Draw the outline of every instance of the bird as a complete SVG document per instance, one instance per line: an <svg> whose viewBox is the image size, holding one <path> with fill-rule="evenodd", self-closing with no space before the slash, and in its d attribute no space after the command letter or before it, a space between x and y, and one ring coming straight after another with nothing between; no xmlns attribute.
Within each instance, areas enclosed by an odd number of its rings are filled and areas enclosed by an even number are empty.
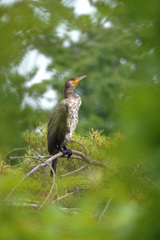
<svg viewBox="0 0 160 240"><path fill-rule="evenodd" d="M72 154L72 150L66 147L66 143L71 140L73 132L74 132L77 126L78 122L78 112L81 105L81 99L79 95L73 92L73 91L79 82L83 79L87 77L85 74L84 76L78 77L74 77L70 78L65 81L63 93L64 93L64 99L58 103L58 104L54 109L49 121L48 126L47 138L48 142L48 151L51 155L55 155L60 151L64 154L61 156L65 156L67 155L69 159ZM52 175L56 173L56 171L57 159L56 159L52 161L51 177Z"/></svg>

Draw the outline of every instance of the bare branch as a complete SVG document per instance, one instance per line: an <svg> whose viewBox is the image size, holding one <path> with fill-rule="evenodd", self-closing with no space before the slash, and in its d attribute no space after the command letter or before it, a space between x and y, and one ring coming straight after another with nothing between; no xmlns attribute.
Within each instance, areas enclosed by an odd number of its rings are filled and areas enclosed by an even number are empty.
<svg viewBox="0 0 160 240"><path fill-rule="evenodd" d="M48 163L47 165L50 167L53 173L52 178L53 176L53 181L52 186L50 190L48 195L43 203L38 210L39 212L40 210L44 205L49 198L51 194L54 187L55 181L55 174L54 170L50 164Z"/></svg>
<svg viewBox="0 0 160 240"><path fill-rule="evenodd" d="M26 175L16 186L12 189L8 195L5 200L7 201L12 194L24 180L34 173L34 172L40 168L45 166L49 164L48 163L52 161L57 158L62 156L62 153L59 153L55 155L50 158L46 161L38 165L34 168L28 173Z"/></svg>
<svg viewBox="0 0 160 240"><path fill-rule="evenodd" d="M24 150L29 150L35 152L39 157L40 155L35 149L27 148L15 148L13 149L6 154L3 158L4 160L11 152ZM17 158L18 158L18 157L17 156Z"/></svg>
<svg viewBox="0 0 160 240"><path fill-rule="evenodd" d="M38 204L28 203L13 203L14 206L18 206L19 208L19 206L24 207L30 207L35 208L39 208L39 205Z"/></svg>
<svg viewBox="0 0 160 240"><path fill-rule="evenodd" d="M87 157L81 152L74 150L72 150L72 153L80 156L84 159L83 160L90 164L97 165L102 167L103 165L103 167L106 166L107 163L100 162L95 160L92 160L88 157Z"/></svg>
<svg viewBox="0 0 160 240"><path fill-rule="evenodd" d="M80 145L86 150L88 156L89 158L89 152L87 148L81 143L75 140L71 140L68 142L74 142Z"/></svg>
<svg viewBox="0 0 160 240"><path fill-rule="evenodd" d="M57 198L57 199L52 202L52 204L54 204L61 200L74 194L79 192L80 191L86 190L89 188L84 189L86 188L82 189L77 189L69 193L65 192L67 193L63 196Z"/></svg>
<svg viewBox="0 0 160 240"><path fill-rule="evenodd" d="M36 159L34 160L39 159L43 159L51 157L52 156L40 156L36 157L30 156L18 156L14 157L10 156L10 160L19 159L17 158L22 159L23 158L27 158Z"/></svg>
<svg viewBox="0 0 160 240"><path fill-rule="evenodd" d="M100 223L103 216L108 208L109 205L113 197L111 197L107 203L104 209L99 218L98 223Z"/></svg>
<svg viewBox="0 0 160 240"><path fill-rule="evenodd" d="M7 201L12 194L24 180L30 176L37 170L40 168L41 168L49 164L49 163L57 158L64 156L62 155L64 154L60 152L60 153L55 154L55 155L50 157L49 159L33 168L30 172L28 172L24 178L12 189L8 195L5 200ZM91 164L103 167L106 166L106 163L100 162L93 160L92 160L88 157L87 157L81 152L74 150L72 150L72 153L77 155L81 157L82 157L83 160L90 164ZM40 154L37 158L42 161ZM29 150L31 150L30 148ZM26 157L27 159L27 156Z"/></svg>
<svg viewBox="0 0 160 240"><path fill-rule="evenodd" d="M78 211L82 210L78 208L65 208L59 207L59 209L63 212L68 212L75 215L78 215Z"/></svg>
<svg viewBox="0 0 160 240"><path fill-rule="evenodd" d="M52 202L52 204L56 203L56 202L61 200L62 199L74 194L75 194L75 191L70 193L67 194L67 193L63 196L62 197L58 197L57 199Z"/></svg>
<svg viewBox="0 0 160 240"><path fill-rule="evenodd" d="M47 151L47 147L41 154L41 156Z"/></svg>
<svg viewBox="0 0 160 240"><path fill-rule="evenodd" d="M78 172L82 170L88 166L86 165L85 165L81 167L80 168L66 174L58 176L60 177L64 177Z"/></svg>

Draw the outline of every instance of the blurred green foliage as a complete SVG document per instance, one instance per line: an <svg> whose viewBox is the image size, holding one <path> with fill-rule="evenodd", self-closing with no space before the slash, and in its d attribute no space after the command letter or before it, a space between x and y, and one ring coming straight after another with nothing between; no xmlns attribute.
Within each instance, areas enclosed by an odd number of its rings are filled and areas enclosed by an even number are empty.
<svg viewBox="0 0 160 240"><path fill-rule="evenodd" d="M50 197L40 212L36 212L36 208L22 206L26 200L39 206L44 202L50 190L52 181L49 177L49 168L40 171L24 181L16 190L6 203L4 199L15 185L20 181L31 168L27 155L36 156L33 152L28 150L22 166L10 168L5 162L9 157L0 157L0 239L54 239L116 239L159 239L160 233L159 229L160 171L159 157L160 153L160 88L159 82L160 70L160 51L159 40L160 34L159 1L132 1L127 0L107 1L89 1L91 5L96 8L96 13L89 15L75 15L73 8L68 7L69 1L42 1L18 1L11 6L0 5L0 29L1 33L0 42L0 127L0 150L1 154L14 147L27 145L41 153L46 147L46 129L45 125L49 118L49 111L39 108L33 108L30 104L23 105L24 98L27 93L36 102L41 95L49 88L54 89L58 95L58 100L62 99L62 90L65 79L70 76L87 74L87 78L75 89L82 97L82 106L80 110L80 120L77 131L73 138L83 143L88 149L93 160L111 163L104 168L87 165L86 169L74 175L62 178L59 176L80 167L85 163L76 159L68 160L59 159L57 169L56 184ZM40 53L53 59L48 67L50 71L56 70L51 79L29 87L25 84L36 74L37 68L24 76L20 75L17 69L27 52L36 48ZM59 201L57 205L52 203L55 199L78 189L85 189ZM70 33L73 29L80 32L80 37L77 42L70 38ZM66 30L62 37L57 34L58 26L64 26ZM81 147L74 143L69 143L69 147L85 152ZM86 133L87 128L104 130L103 134L97 130ZM37 133L34 129L42 122ZM66 213L64 208L74 208ZM106 213L102 214L108 202ZM109 23L111 27L105 27L105 23ZM37 164L33 161L32 165Z"/></svg>
<svg viewBox="0 0 160 240"><path fill-rule="evenodd" d="M141 224L147 226L148 224L149 239L154 239L154 235L158 233L159 227L149 227L156 219L159 215L158 207L159 191L159 176L156 171L156 164L158 161L154 154L157 149L154 144L147 148L147 142L138 141L130 134L125 137L118 133L111 137L107 137L103 134L93 129L84 136L78 134L74 134L74 139L85 145L89 150L91 158L108 164L106 167L99 167L87 164L87 168L80 172L66 177L61 177L61 175L85 165L82 160L72 159L58 159L56 183L50 196L40 212L36 212L39 207L44 202L48 195L52 185L52 178L49 177L50 171L49 167L40 170L20 184L7 201L3 201L0 210L1 211L0 218L0 235L2 239L11 239L15 237L24 239L28 239L32 237L36 239L42 239L46 237L51 240L54 236L58 239L73 239L77 236L78 239L97 239L98 237L104 239L107 237L111 239L131 239L135 237L143 239L143 233L146 238L146 228L140 228ZM5 199L8 194L33 167L38 162L28 158L27 156L36 156L36 153L30 150L26 150L26 157L20 166L9 168L1 158L0 165L0 175L1 199ZM27 147L37 152L43 152L46 139L46 127L40 125L39 132L27 132L25 137L28 143ZM77 144L71 142L67 146L85 153L85 150ZM54 203L54 200L71 193L74 193L69 196ZM108 202L111 201L106 212L101 215ZM136 122L136 120L131 123L132 127ZM135 133L135 137L139 134ZM9 159L9 155L5 158Z"/></svg>

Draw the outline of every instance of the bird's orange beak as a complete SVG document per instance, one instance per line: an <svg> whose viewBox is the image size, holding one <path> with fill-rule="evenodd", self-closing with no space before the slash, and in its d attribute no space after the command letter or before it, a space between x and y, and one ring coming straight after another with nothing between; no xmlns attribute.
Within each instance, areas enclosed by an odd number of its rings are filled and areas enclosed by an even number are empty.
<svg viewBox="0 0 160 240"><path fill-rule="evenodd" d="M76 85L83 79L87 77L85 74L84 76L78 77L75 78L73 82L74 85Z"/></svg>

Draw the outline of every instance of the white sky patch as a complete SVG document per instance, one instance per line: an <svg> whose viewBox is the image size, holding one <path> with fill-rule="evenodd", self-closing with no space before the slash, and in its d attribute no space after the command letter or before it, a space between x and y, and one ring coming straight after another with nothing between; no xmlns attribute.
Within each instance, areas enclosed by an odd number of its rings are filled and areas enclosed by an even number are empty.
<svg viewBox="0 0 160 240"><path fill-rule="evenodd" d="M108 21L104 23L104 28L111 28L113 26L112 22Z"/></svg>
<svg viewBox="0 0 160 240"><path fill-rule="evenodd" d="M65 37L64 36L67 32L67 23L63 23L59 24L59 25L56 29L57 33L57 37L58 36L61 38Z"/></svg>
<svg viewBox="0 0 160 240"><path fill-rule="evenodd" d="M136 39L135 42L135 44L139 47L142 45L142 41L140 39Z"/></svg>
<svg viewBox="0 0 160 240"><path fill-rule="evenodd" d="M137 69L135 64L132 64L130 67L131 70L134 71Z"/></svg>
<svg viewBox="0 0 160 240"><path fill-rule="evenodd" d="M128 61L126 59L122 58L121 57L120 62L122 65L126 63Z"/></svg>
<svg viewBox="0 0 160 240"><path fill-rule="evenodd" d="M10 19L9 18L7 14L6 14L2 16L0 20L1 20L1 22L5 23L9 22Z"/></svg>
<svg viewBox="0 0 160 240"><path fill-rule="evenodd" d="M80 37L81 33L79 30L75 30L69 31L67 29L67 25L64 23L63 23L59 25L56 30L57 32L57 36L60 36L58 37L63 38L65 35L69 37L70 40L74 42L78 42ZM64 40L68 42L63 43L65 47L68 47L70 44L69 40Z"/></svg>
<svg viewBox="0 0 160 240"><path fill-rule="evenodd" d="M43 80L47 80L51 78L56 72L56 70L51 71L47 71L47 67L49 63L50 64L52 60L39 52L39 51L35 49L33 50L28 51L18 68L18 70L19 74L24 75L24 76L31 72L35 68L39 69L38 70L34 77L29 81L25 84L28 88L37 83L39 83ZM24 97L21 107L24 108L27 104L32 106L32 107L36 109L37 108L50 109L54 107L57 102L57 96L56 92L52 89L48 89L42 96L43 97L39 97L36 99L32 97L27 94Z"/></svg>
<svg viewBox="0 0 160 240"><path fill-rule="evenodd" d="M154 53L155 49L153 48L149 51L149 54L153 55L152 54Z"/></svg>
<svg viewBox="0 0 160 240"><path fill-rule="evenodd" d="M63 43L63 47L69 47L71 44L69 40L64 40Z"/></svg>
<svg viewBox="0 0 160 240"><path fill-rule="evenodd" d="M78 15L84 15L82 14L88 15L96 12L96 8L92 6L91 5L88 0L74 0L70 1L66 0L62 0L62 2L65 6L70 7L74 7L74 13Z"/></svg>
<svg viewBox="0 0 160 240"><path fill-rule="evenodd" d="M26 86L29 87L36 83L38 83L42 81L42 80L46 80L50 79L55 72L53 71L47 71L47 66L51 63L51 59L40 53L38 50L35 49L30 51L24 56L24 58L18 68L18 70L19 74L24 75L28 74L30 72L35 68L36 68L37 66L38 70L36 74L30 81L26 83Z"/></svg>
<svg viewBox="0 0 160 240"><path fill-rule="evenodd" d="M1 0L0 3L0 5L7 5L5 6L10 5L11 5L17 2L21 2L23 0Z"/></svg>
<svg viewBox="0 0 160 240"><path fill-rule="evenodd" d="M56 91L55 91L52 89L48 89L47 92L44 93L42 97L38 99L42 107L46 109L50 109L54 107L57 103L57 96Z"/></svg>
<svg viewBox="0 0 160 240"><path fill-rule="evenodd" d="M111 21L107 20L107 17L105 17L101 20L101 24L105 27L104 28L108 29L106 28L111 28L113 25Z"/></svg>
<svg viewBox="0 0 160 240"><path fill-rule="evenodd" d="M26 93L23 98L23 100L21 104L21 108L24 109L26 105L30 105L33 107L31 108L36 108L37 105L35 101L32 97L30 97L28 93Z"/></svg>
<svg viewBox="0 0 160 240"><path fill-rule="evenodd" d="M152 79L155 84L159 83L159 81L157 75L154 75Z"/></svg>
<svg viewBox="0 0 160 240"><path fill-rule="evenodd" d="M50 110L51 109L57 104L57 96L56 91L53 90L53 89L49 89L41 96L43 97L34 98L28 95L30 94L26 93L23 99L23 101L21 105L22 109L27 105L29 105L33 107L31 108L37 109L39 108L46 109Z"/></svg>
<svg viewBox="0 0 160 240"><path fill-rule="evenodd" d="M46 12L46 9L42 7L36 7L32 5L34 12L35 16L39 18L40 20L44 22L48 22L50 19L50 13Z"/></svg>
<svg viewBox="0 0 160 240"><path fill-rule="evenodd" d="M68 33L73 42L78 42L80 37L81 32L77 30L73 30Z"/></svg>
<svg viewBox="0 0 160 240"><path fill-rule="evenodd" d="M90 5L89 1L87 0L76 0L73 2L75 2L74 6L74 10L75 14L80 15L85 14L89 15L87 14L92 14L96 12L96 8Z"/></svg>

